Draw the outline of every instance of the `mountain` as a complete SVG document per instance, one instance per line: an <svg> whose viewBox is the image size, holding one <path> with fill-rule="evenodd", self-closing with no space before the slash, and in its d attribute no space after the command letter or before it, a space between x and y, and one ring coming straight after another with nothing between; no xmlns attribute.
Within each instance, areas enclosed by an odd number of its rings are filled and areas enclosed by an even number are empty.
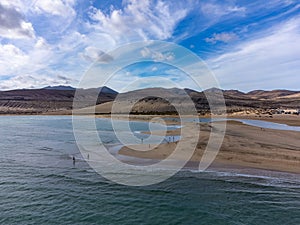
<svg viewBox="0 0 300 225"><path fill-rule="evenodd" d="M210 111L210 106L208 102L207 97L213 100L214 104L222 110L223 95L225 100L227 113L252 110L265 111L278 108L289 108L300 109L300 92L285 90L277 90L271 91L257 90L246 93L236 90L224 90L213 88L200 92L191 89L187 89L172 88L168 89L164 88L149 88L136 90L123 93L119 93L107 87L83 89L78 89L68 86L60 86L48 87L50 86L40 89L28 89L5 91L0 91L0 113L5 114L25 114L50 113L66 111L70 114L73 107L73 101L76 97L76 109L82 109L96 104L96 113L110 113L113 104L117 113L157 114L170 114L177 113L173 105L179 105L187 109L191 107L196 107L197 112L205 114Z"/></svg>
<svg viewBox="0 0 300 225"><path fill-rule="evenodd" d="M118 92L112 89L105 86L100 88L99 88L102 94L103 93L117 95L118 93Z"/></svg>
<svg viewBox="0 0 300 225"><path fill-rule="evenodd" d="M259 90L255 90L247 93L247 96L254 98L261 99L274 99L279 97L283 97L296 94L300 92L295 91L283 90L275 90L269 91Z"/></svg>
<svg viewBox="0 0 300 225"><path fill-rule="evenodd" d="M277 108L292 108L296 109L300 108L300 92L283 90L267 91L254 91L249 93L245 93L237 90L222 90L217 88L213 88L200 92L190 89L183 89L173 88L169 89L161 88L147 88L119 94L115 101L102 104L96 106L96 112L101 113L107 113L111 112L112 105L114 105L115 113L129 113L129 112L137 114L172 114L176 112L172 104L175 103L180 105L184 108L188 108L191 107L190 102L184 98L187 94L191 98L198 112L204 114L210 112L210 106L207 97L209 97L214 103L217 109L222 110L222 100L224 95L227 113L230 113L242 111L255 111L259 112L264 111L271 111Z"/></svg>
<svg viewBox="0 0 300 225"><path fill-rule="evenodd" d="M57 86L48 86L41 89L52 90L75 90L76 88L70 86L66 86L61 85Z"/></svg>
<svg viewBox="0 0 300 225"><path fill-rule="evenodd" d="M40 89L27 89L4 91L0 91L0 114L28 114L45 113L70 110L73 108L73 101L75 93L78 101L82 107L90 106L95 104L99 104L110 101L114 100L118 93L111 89L106 87L86 89L79 89L75 92L76 88L61 86L56 87L48 87ZM97 99L94 98L98 95Z"/></svg>
<svg viewBox="0 0 300 225"><path fill-rule="evenodd" d="M245 93L238 90L224 90L223 93L225 95L231 96L237 98L245 98L249 97L249 95L248 97L246 93L245 95Z"/></svg>
<svg viewBox="0 0 300 225"><path fill-rule="evenodd" d="M63 90L67 91L70 90L74 91L77 89L71 86L68 86L60 85L58 86L48 86L41 89L52 90ZM104 87L94 88L90 88L89 90L101 91L102 93L113 94L117 94L119 93L114 90L105 86Z"/></svg>

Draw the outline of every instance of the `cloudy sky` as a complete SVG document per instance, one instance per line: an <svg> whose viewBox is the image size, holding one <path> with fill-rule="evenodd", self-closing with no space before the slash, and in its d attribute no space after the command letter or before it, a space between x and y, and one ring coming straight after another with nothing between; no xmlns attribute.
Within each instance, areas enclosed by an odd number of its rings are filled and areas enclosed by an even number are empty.
<svg viewBox="0 0 300 225"><path fill-rule="evenodd" d="M300 76L300 5L298 0L273 0L269 1L253 0L219 0L114 0L110 1L96 0L87 1L69 0L1 0L0 5L0 90L23 88L37 88L49 85L68 85L77 86L82 77L96 59L108 63L111 59L108 53L118 47L133 42L151 40L157 40L173 42L192 51L205 61L209 68L215 75L223 89L238 89L244 91L256 89L290 89L299 90ZM133 77L143 78L155 74L162 76L171 76L165 72L173 70L167 66L159 63L151 65L147 64L126 68L118 74L122 82L122 76L125 82ZM125 85L121 82L117 82L113 88L118 89ZM176 80L178 73L172 73L172 77Z"/></svg>

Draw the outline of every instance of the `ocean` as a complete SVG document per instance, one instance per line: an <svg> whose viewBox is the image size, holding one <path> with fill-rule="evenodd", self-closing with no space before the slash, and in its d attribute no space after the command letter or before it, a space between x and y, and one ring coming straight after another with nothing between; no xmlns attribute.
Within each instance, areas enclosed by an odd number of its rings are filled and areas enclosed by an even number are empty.
<svg viewBox="0 0 300 225"><path fill-rule="evenodd" d="M125 225L140 224L228 224L300 224L300 176L295 174L254 170L235 170L223 169L201 172L186 168L179 172L174 176L161 183L149 186L135 187L119 185L103 178L97 173L83 160L77 160L74 167L71 156L81 157L74 138L72 127L72 120L70 116L1 116L0 121L0 224L121 224ZM104 142L108 144L116 144L116 138L107 119L97 119L97 126L100 132L104 133ZM139 131L146 130L150 127L145 122L131 122L131 129L139 135ZM161 125L156 125L159 130Z"/></svg>

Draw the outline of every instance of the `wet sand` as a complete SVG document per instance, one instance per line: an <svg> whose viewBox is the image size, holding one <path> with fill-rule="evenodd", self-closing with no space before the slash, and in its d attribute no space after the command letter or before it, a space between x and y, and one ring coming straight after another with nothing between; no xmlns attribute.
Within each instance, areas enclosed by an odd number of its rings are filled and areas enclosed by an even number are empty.
<svg viewBox="0 0 300 225"><path fill-rule="evenodd" d="M227 126L226 133L220 149L212 166L218 166L223 165L227 167L244 167L289 172L300 173L300 132L292 131L287 131L268 129L264 129L257 127L247 125L234 121L228 121ZM156 159L164 159L170 155L178 146L178 142L173 143L166 143L155 146L141 145L138 147L139 151L135 150L137 146L124 146L119 152L119 154L143 158ZM200 135L193 155L189 160L189 164L197 164L201 159L205 150L211 131L217 132L218 121L213 123L204 123L200 125ZM283 116L267 121L278 122L297 126L299 117L292 116L287 119ZM189 126L195 126L190 124L185 124L187 134L182 138L183 146L189 147L195 145L189 138L193 135L193 129L189 130ZM169 131L167 135L180 135L181 129ZM184 150L177 157L178 160L185 159ZM161 135L165 135L160 131L156 131L152 134ZM247 117L247 119L255 119L255 117ZM293 119L297 121L293 123Z"/></svg>

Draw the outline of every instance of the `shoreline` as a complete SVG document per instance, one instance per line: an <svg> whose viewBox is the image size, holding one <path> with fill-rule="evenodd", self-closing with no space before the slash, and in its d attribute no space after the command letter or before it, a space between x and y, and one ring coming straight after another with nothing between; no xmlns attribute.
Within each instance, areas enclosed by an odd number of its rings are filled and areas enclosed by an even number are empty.
<svg viewBox="0 0 300 225"><path fill-rule="evenodd" d="M271 117L266 115L260 116L253 114L225 114L224 116L214 115L214 118L222 118L226 117L228 119L240 119L259 120L289 125L290 126L300 126L300 115L292 115L276 114ZM33 113L23 114L19 113L13 114L0 113L0 117L3 116L73 116L73 114L68 112L67 113L57 112L51 113ZM130 115L130 119L136 121L148 121L154 118L179 118L179 115ZM78 114L75 116L93 116L96 118L110 118L111 114L92 115ZM113 114L114 118L122 120L127 116L123 114ZM198 115L198 118L211 118L211 115ZM176 122L171 120L166 123L175 124L179 124ZM184 118L190 118L190 116L181 116Z"/></svg>
<svg viewBox="0 0 300 225"><path fill-rule="evenodd" d="M272 118L254 116L252 115L227 115L227 128L224 140L220 150L215 160L211 166L225 165L225 167L236 167L261 169L271 171L288 172L300 174L300 143L298 131L289 131L261 128L244 124L237 121L232 121L229 119L246 119L267 121L277 123L286 124L290 126L300 126L300 116L292 115L277 115ZM149 151L148 145L143 147L146 151L132 151L129 146L124 146L117 152L121 155L145 159L149 159L160 160L167 157L176 147L175 143L168 144L164 143L157 146L154 151ZM210 132L216 122L209 123L201 123L201 134L194 154L188 162L190 164L199 163L206 145ZM173 115L171 116L166 115L162 116L148 115L132 115L129 120L140 121L162 122L159 120L153 120L153 118L162 117L177 117ZM180 135L181 128L167 131L167 135ZM71 115L45 114L38 114L41 116L69 116ZM96 118L110 118L110 115L97 115ZM23 115L7 114L4 116L36 116L34 115ZM178 125L178 122L170 121L165 125ZM113 115L118 119L124 119L124 115ZM162 135L159 131L155 131L151 134ZM189 144L187 140L185 144Z"/></svg>
<svg viewBox="0 0 300 225"><path fill-rule="evenodd" d="M256 177L256 176L264 178L283 178L287 179L296 177L300 176L300 173L297 171L292 171L278 170L262 168L252 167L243 165L226 163L219 161L214 161L207 169L203 170L199 170L199 161L188 161L184 167L179 171L189 171L195 173L228 173L233 176L237 176ZM161 159L145 158L141 158L133 156L123 155L118 153L121 149L126 146L123 145L117 145L109 147L113 151L113 155L123 162L133 165L142 165L144 166L153 164L158 163ZM165 169L169 169L168 167ZM228 175L223 175L226 176Z"/></svg>
<svg viewBox="0 0 300 225"><path fill-rule="evenodd" d="M261 128L248 125L235 121L227 121L227 130L221 147L216 158L211 165L213 167L217 165L225 165L229 167L236 167L260 169L272 171L287 172L300 174L300 140L298 140L299 135L299 131L289 131L269 129L261 129ZM125 146L120 149L119 154L141 158L161 160L167 158L174 150L176 148L177 142L173 143L164 143L159 145L153 150L147 150L147 146L144 146L145 151L136 151L132 149L137 146ZM209 124L201 124L201 134L197 146L193 155L188 162L188 164L195 164L199 163L205 150L207 141L210 134L210 128ZM178 135L181 129L176 129L168 133L168 135ZM153 134L157 135L161 135L160 131L154 131ZM212 128L216 122L212 122ZM139 146L139 148L143 148L143 146Z"/></svg>

